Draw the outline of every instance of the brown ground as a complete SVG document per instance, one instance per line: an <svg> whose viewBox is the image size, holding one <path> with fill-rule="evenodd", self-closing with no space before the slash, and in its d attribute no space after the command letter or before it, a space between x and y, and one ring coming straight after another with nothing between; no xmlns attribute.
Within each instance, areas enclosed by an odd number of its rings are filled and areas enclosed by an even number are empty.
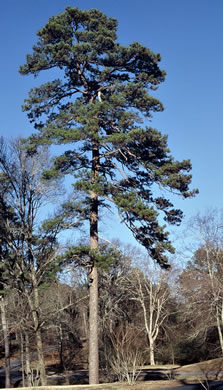
<svg viewBox="0 0 223 390"><path fill-rule="evenodd" d="M216 371L218 374L218 372L223 371L223 358L217 358L219 359L214 359L190 365L183 366L176 369L176 372L180 371L183 372L209 372Z"/></svg>
<svg viewBox="0 0 223 390"><path fill-rule="evenodd" d="M218 372L223 371L223 358L222 358L212 360L191 365L183 366L182 367L169 365L163 366L159 365L151 367L151 366L144 367L144 369L149 370L160 370L166 372L168 370L174 374L174 372L193 373L200 373L200 377L186 376L182 376L177 379L156 380L144 381L140 381L134 384L120 383L112 383L108 384L106 383L98 385L93 386L85 385L75 385L69 386L51 387L45 390L70 389L79 390L83 389L106 390L159 390L170 387L176 387L184 384L199 383L202 381L213 379L216 380L223 378ZM216 374L211 373L215 370Z"/></svg>
<svg viewBox="0 0 223 390"><path fill-rule="evenodd" d="M87 389L92 390L159 390L170 387L178 386L182 385L182 382L178 381L157 381L155 384L154 381L146 381L146 382L134 384L118 383L111 384L89 385L81 385L59 386L43 386L39 389L44 390L83 390ZM17 388L17 390L24 390L24 388ZM32 389L34 388L30 388L30 390Z"/></svg>
<svg viewBox="0 0 223 390"><path fill-rule="evenodd" d="M73 385L67 386L51 386L51 379L48 387L40 389L45 390L72 389L79 390L83 389L106 390L159 390L170 387L174 387L179 386L186 383L197 383L201 380L210 379L221 379L223 376L218 373L223 370L223 358L221 358L212 360L191 365L183 366L182 367L176 366L153 366L155 367L148 366L143 369L150 370L163 370L166 372L167 369L172 371L172 373L176 372L191 373L200 373L200 379L194 377L182 376L174 380L167 376L167 380L160 380L140 381L134 384L120 383L102 384L93 386L85 385L76 385L68 380L67 384L71 383ZM54 375L58 375L58 366L59 360L56 351L48 351L45 356L46 360L47 371L51 376L52 380ZM213 376L213 371L217 372ZM68 374L69 375L73 374L70 371ZM2 360L0 363L5 364ZM64 384L64 381L60 382Z"/></svg>

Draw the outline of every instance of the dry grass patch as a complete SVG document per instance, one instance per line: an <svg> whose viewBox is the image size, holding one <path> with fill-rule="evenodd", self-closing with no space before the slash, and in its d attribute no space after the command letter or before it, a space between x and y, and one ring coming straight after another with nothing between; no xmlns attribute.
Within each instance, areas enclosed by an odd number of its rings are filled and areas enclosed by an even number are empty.
<svg viewBox="0 0 223 390"><path fill-rule="evenodd" d="M176 368L175 370L176 372L180 371L185 372L204 372L204 371L208 372L213 371L223 371L223 358L217 358L219 359L214 359L202 362L189 365L181 366L180 368Z"/></svg>
<svg viewBox="0 0 223 390"><path fill-rule="evenodd" d="M223 379L223 358L217 358L219 359L215 359L197 363L189 365L181 366L181 367L174 370L174 372L178 374L177 377L179 379L184 379L184 382L188 384L191 383L198 382L202 381L217 380Z"/></svg>
<svg viewBox="0 0 223 390"><path fill-rule="evenodd" d="M179 386L182 384L181 382L176 380L171 381L167 381L161 380L163 381L155 381L157 382L151 381L139 382L134 384L120 383L103 384L95 385L80 385L58 386L42 386L38 389L45 390L100 390L160 390L165 388ZM30 388L26 387L25 389L27 390L35 390L35 388ZM25 388L17 388L17 390L25 390L23 389Z"/></svg>

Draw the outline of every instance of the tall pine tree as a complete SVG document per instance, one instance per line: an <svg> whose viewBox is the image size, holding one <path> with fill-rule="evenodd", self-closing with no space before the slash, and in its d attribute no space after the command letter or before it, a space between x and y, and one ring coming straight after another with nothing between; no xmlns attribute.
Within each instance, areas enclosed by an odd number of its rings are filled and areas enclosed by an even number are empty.
<svg viewBox="0 0 223 390"><path fill-rule="evenodd" d="M20 73L38 75L40 71L58 69L58 78L31 90L28 98L25 102L24 109L38 132L30 137L28 141L30 153L34 153L37 145L42 144L68 145L66 151L55 159L54 168L46 173L45 177L52 178L58 175L74 174L74 187L86 194L83 206L90 211L86 213L90 226L90 246L93 251L98 249L98 235L99 209L110 204L117 207L122 222L130 229L137 241L146 247L151 257L163 266L167 266L166 252L174 252L164 227L157 220L161 211L165 220L172 224L179 224L182 218L182 211L174 209L170 200L162 194L157 195L158 191L153 191L155 187L178 193L184 198L191 197L197 192L189 190L191 165L189 160L180 162L173 159L167 145L167 137L162 135L159 131L146 125L153 112L162 111L163 107L159 100L149 94L165 79L165 72L159 68L160 56L136 42L126 47L116 42L117 21L106 16L97 9L83 11L77 8L66 7L66 11L51 18L37 34L38 40L31 54L27 55L27 61L20 69ZM98 269L93 255L91 262L90 282L89 329L89 383L98 383L98 346L97 323Z"/></svg>

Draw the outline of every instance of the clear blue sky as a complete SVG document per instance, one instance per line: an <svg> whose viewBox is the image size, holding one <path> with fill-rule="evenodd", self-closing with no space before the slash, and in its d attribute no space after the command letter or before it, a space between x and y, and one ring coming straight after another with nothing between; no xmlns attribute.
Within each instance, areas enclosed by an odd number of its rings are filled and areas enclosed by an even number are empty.
<svg viewBox="0 0 223 390"><path fill-rule="evenodd" d="M97 8L110 16L117 18L119 23L118 39L121 44L127 44L137 40L162 56L161 67L167 71L167 79L155 94L165 105L165 111L155 115L151 124L169 136L169 147L174 157L180 160L190 158L193 166L193 186L199 189L200 193L194 200L177 201L176 204L183 209L186 219L200 211L204 212L207 207L215 206L222 209L223 201L223 183L222 179L223 153L223 116L223 0L121 0L117 1L95 0L0 0L0 46L1 50L0 73L0 86L1 134L7 137L26 136L32 132L32 128L27 119L25 113L21 113L21 106L30 88L41 83L35 78L19 75L18 67L25 62L25 55L31 51L31 47L36 41L36 31L44 25L49 17L63 11L67 5L76 6L82 9ZM118 225L113 226L114 235L124 240L130 240L130 235L119 232ZM107 227L107 234L111 238L112 232Z"/></svg>

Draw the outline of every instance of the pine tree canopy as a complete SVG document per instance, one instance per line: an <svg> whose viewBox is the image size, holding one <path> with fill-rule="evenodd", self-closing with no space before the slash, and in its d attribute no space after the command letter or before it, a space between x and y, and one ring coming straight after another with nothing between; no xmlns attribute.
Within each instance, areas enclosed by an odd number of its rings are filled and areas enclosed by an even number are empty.
<svg viewBox="0 0 223 390"><path fill-rule="evenodd" d="M158 67L161 57L139 43L135 42L125 47L116 42L117 21L106 16L97 9L83 11L77 8L67 7L65 11L55 17L51 17L44 27L37 32L38 40L31 54L27 55L27 62L19 68L22 75L33 74L37 76L43 70L58 69L58 78L31 90L23 108L28 114L30 120L38 131L27 140L29 152L35 154L35 149L39 144L58 145L67 144L67 149L63 154L55 158L53 169L45 172L45 179L67 174L74 174L74 188L86 194L84 207L88 207L94 197L96 213L99 207L116 206L122 221L132 232L137 241L146 247L151 257L164 267L167 263L166 252L174 252L164 226L157 222L160 212L168 223L179 224L182 218L182 211L174 208L172 202L161 193L157 195L160 188L180 195L185 198L194 196L198 191L190 191L189 186L191 182L191 164L189 160L175 161L168 148L167 137L148 125L153 112L163 111L163 104L150 94L165 78L165 72ZM154 193L154 184L157 188Z"/></svg>

